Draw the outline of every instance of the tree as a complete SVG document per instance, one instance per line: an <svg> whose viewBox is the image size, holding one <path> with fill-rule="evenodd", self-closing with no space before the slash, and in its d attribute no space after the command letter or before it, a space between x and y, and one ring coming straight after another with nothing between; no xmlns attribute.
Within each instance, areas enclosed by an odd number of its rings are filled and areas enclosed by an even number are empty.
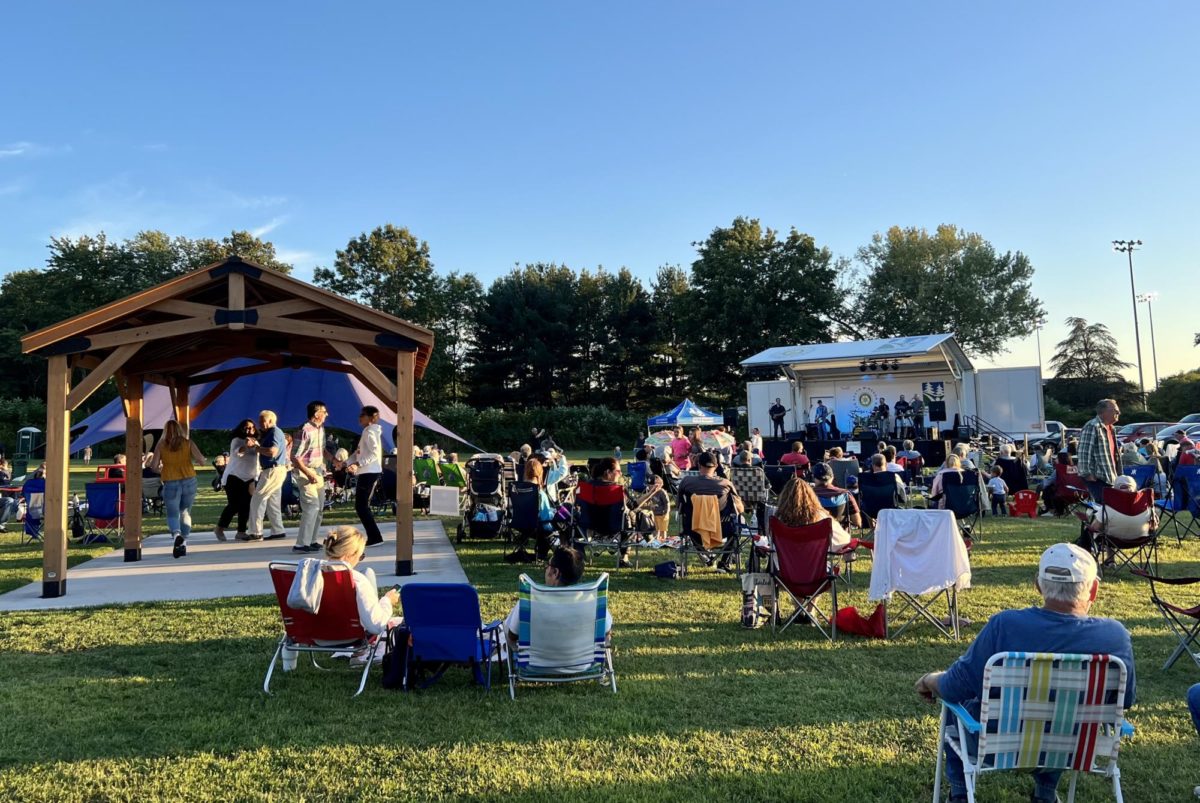
<svg viewBox="0 0 1200 803"><path fill-rule="evenodd" d="M417 324L426 325L432 322L436 313L431 304L438 287L428 244L419 240L406 228L386 224L349 241L345 249L337 251L333 268L317 267L314 272L314 283L376 309Z"/></svg>
<svg viewBox="0 0 1200 803"><path fill-rule="evenodd" d="M859 249L857 257L866 269L866 280L851 302L848 314L862 334L877 337L911 336L949 331L968 352L991 357L1004 351L1004 342L1015 336L1027 334L1043 312L1040 301L1031 293L1032 265L1024 254L1008 252L1001 255L979 234L963 232L953 225L940 225L932 236L925 229L892 227L885 235L875 234L870 244Z"/></svg>
<svg viewBox="0 0 1200 803"><path fill-rule="evenodd" d="M689 373L686 359L687 329L687 302L691 288L687 272L678 266L668 265L659 268L652 283L650 304L653 318L649 348L651 355L647 368L648 379L655 390L648 401L657 408L665 404L676 404L688 391Z"/></svg>
<svg viewBox="0 0 1200 803"><path fill-rule="evenodd" d="M1157 389L1149 394L1149 407L1160 412L1171 420L1178 420L1191 413L1200 412L1200 367L1193 370L1166 377L1161 380Z"/></svg>
<svg viewBox="0 0 1200 803"><path fill-rule="evenodd" d="M436 308L431 327L435 334L434 351L422 382L417 385L417 403L430 409L465 400L469 391L470 353L473 345L476 317L485 292L475 274L451 272L447 277L437 279L438 288L433 297Z"/></svg>
<svg viewBox="0 0 1200 803"><path fill-rule="evenodd" d="M601 273L601 302L596 315L603 333L598 354L599 362L599 384L594 397L583 402L602 405L620 411L641 407L652 394L648 377L648 367L653 355L652 319L649 296L642 284L624 266L615 274Z"/></svg>
<svg viewBox="0 0 1200 803"><path fill-rule="evenodd" d="M1102 398L1114 398L1125 404L1136 402L1140 406L1140 398L1136 387L1120 375L1120 371L1132 365L1120 359L1117 342L1105 325L1098 323L1089 324L1087 320L1077 317L1068 317L1065 321L1070 330L1066 338L1058 343L1050 364L1056 375L1046 383L1045 393L1076 410L1086 410Z"/></svg>
<svg viewBox="0 0 1200 803"><path fill-rule="evenodd" d="M784 344L831 341L830 321L842 313L830 251L817 246L813 237L792 229L784 239L755 220L739 217L727 228L717 228L697 247L699 256L692 264L691 289L686 304L687 352L694 393L710 395L729 403L743 395L741 361L767 348Z"/></svg>

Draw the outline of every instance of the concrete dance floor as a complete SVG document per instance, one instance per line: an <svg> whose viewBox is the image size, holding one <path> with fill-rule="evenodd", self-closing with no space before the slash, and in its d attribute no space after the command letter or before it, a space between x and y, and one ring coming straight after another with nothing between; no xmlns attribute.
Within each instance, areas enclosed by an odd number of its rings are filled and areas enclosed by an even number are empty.
<svg viewBox="0 0 1200 803"><path fill-rule="evenodd" d="M66 596L42 600L40 581L0 595L0 611L67 609L126 603L209 599L273 593L267 566L271 560L294 561L305 556L291 554L296 531L290 527L287 539L244 543L232 541L218 542L211 531L195 533L189 539L187 556L177 560L171 557L172 542L168 534L146 537L141 562L124 563L122 548L104 553L69 570ZM402 578L395 576L395 524L380 524L385 543L368 549L360 567L374 569L381 588L405 582L468 582L463 569L440 521L418 521L414 523L414 575Z"/></svg>

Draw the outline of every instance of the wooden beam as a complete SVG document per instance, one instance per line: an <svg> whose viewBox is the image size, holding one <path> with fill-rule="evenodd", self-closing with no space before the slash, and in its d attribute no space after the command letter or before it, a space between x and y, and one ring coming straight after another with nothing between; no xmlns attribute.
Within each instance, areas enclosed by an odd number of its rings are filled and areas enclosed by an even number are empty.
<svg viewBox="0 0 1200 803"><path fill-rule="evenodd" d="M341 326L273 316L260 316L256 325L257 328L327 341L339 340L345 342L376 346L376 336L381 332L368 329L357 329Z"/></svg>
<svg viewBox="0 0 1200 803"><path fill-rule="evenodd" d="M44 533L43 556L43 597L58 597L65 594L67 571L67 510L69 467L68 450L70 423L70 412L66 405L69 392L70 372L66 356L58 355L49 358L47 380L46 467L43 521Z"/></svg>
<svg viewBox="0 0 1200 803"><path fill-rule="evenodd" d="M393 399L398 398L397 386L390 381L378 367L364 357L360 351L351 344L330 339L329 344L348 362L355 368L357 373L363 378L365 384L372 388L382 399Z"/></svg>
<svg viewBox="0 0 1200 803"><path fill-rule="evenodd" d="M211 305L202 304L176 299L170 299L154 303L149 309L187 317L210 317L214 315L218 307Z"/></svg>
<svg viewBox="0 0 1200 803"><path fill-rule="evenodd" d="M396 443L396 575L408 576L413 574L413 488L412 447L414 442L413 421L415 366L415 353L400 350L397 354L396 410L397 416Z"/></svg>
<svg viewBox="0 0 1200 803"><path fill-rule="evenodd" d="M212 318L195 317L87 336L90 343L89 351L133 343L142 343L155 340L209 330L215 325Z"/></svg>
<svg viewBox="0 0 1200 803"><path fill-rule="evenodd" d="M71 390L66 400L67 410L74 411L105 382L110 378L142 347L143 343L134 343L118 347Z"/></svg>
<svg viewBox="0 0 1200 803"><path fill-rule="evenodd" d="M259 316L276 317L281 317L289 315L310 312L320 309L319 305L303 299L292 299L261 305L253 308L258 312Z"/></svg>
<svg viewBox="0 0 1200 803"><path fill-rule="evenodd" d="M194 419L200 415L224 392L240 377L234 375L227 376L218 381L190 410L190 418Z"/></svg>
<svg viewBox="0 0 1200 803"><path fill-rule="evenodd" d="M242 273L232 272L228 276L228 308L231 310L245 310L245 277ZM242 330L245 326L243 322L231 322L228 327L232 330Z"/></svg>
<svg viewBox="0 0 1200 803"><path fill-rule="evenodd" d="M123 400L126 412L125 452L127 460L125 488L124 541L124 562L134 562L142 559L142 504L143 488L142 465L144 445L143 440L144 413L143 378L138 375L124 377Z"/></svg>
<svg viewBox="0 0 1200 803"><path fill-rule="evenodd" d="M189 437L191 416L189 395L190 391L190 385L187 378L176 378L171 385L171 395L174 417L183 429L185 437Z"/></svg>

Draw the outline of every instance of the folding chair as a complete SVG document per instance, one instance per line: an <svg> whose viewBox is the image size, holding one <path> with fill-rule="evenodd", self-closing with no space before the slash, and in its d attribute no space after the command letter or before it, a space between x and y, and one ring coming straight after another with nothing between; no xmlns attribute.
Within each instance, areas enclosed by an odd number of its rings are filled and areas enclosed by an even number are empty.
<svg viewBox="0 0 1200 803"><path fill-rule="evenodd" d="M770 503L772 487L763 466L733 466L730 470L730 481L740 497L746 505L753 505L756 519L757 531L761 534L765 534L766 526L766 507Z"/></svg>
<svg viewBox="0 0 1200 803"><path fill-rule="evenodd" d="M629 486L631 490L637 493L641 493L645 491L647 487L647 478L649 474L649 466L647 462L643 461L625 462L625 474L629 479Z"/></svg>
<svg viewBox="0 0 1200 803"><path fill-rule="evenodd" d="M827 518L812 524L799 527L788 527L772 515L768 529L773 558L770 562L771 574L776 588L792 600L796 608L784 621L778 601L784 598L776 593L776 608L772 619L773 632L781 632L803 615L830 642L836 642L837 574L831 559L832 519ZM830 603L829 613L823 612L817 600L824 593L829 593Z"/></svg>
<svg viewBox="0 0 1200 803"><path fill-rule="evenodd" d="M410 631L412 640L409 652L409 666L406 670L406 687L426 688L441 678L448 667L465 666L471 670L475 682L490 690L492 662L499 659L503 625L501 619L483 624L477 590L469 584L431 583L410 583L402 587L400 593L405 625Z"/></svg>
<svg viewBox="0 0 1200 803"><path fill-rule="evenodd" d="M978 720L962 705L942 701L933 801L939 803L945 750L953 751L962 762L969 801L974 803L979 777L984 773L1008 770L1064 770L1072 772L1067 801L1073 803L1079 772L1103 775L1111 780L1116 801L1123 802L1118 757L1121 736L1133 735L1133 727L1123 719L1127 669L1121 659L1110 655L1008 652L993 654L986 664Z"/></svg>
<svg viewBox="0 0 1200 803"><path fill-rule="evenodd" d="M795 466L788 466L778 465L776 466L767 466L763 467L764 474L768 481L772 492L777 495L781 492L783 487L795 475L796 471Z"/></svg>
<svg viewBox="0 0 1200 803"><path fill-rule="evenodd" d="M285 473L285 479L280 491L280 501L281 515L284 517L292 518L300 516L300 506L299 497L291 471Z"/></svg>
<svg viewBox="0 0 1200 803"><path fill-rule="evenodd" d="M1055 499L1070 511L1091 497L1086 485L1080 476L1077 467L1055 463Z"/></svg>
<svg viewBox="0 0 1200 803"><path fill-rule="evenodd" d="M26 512L22 530L22 543L31 542L42 538L43 534L45 491L45 479L40 477L27 479L24 484L21 492L25 502Z"/></svg>
<svg viewBox="0 0 1200 803"><path fill-rule="evenodd" d="M447 486L462 488L466 488L466 478L460 465L456 463L443 463L441 466L442 483Z"/></svg>
<svg viewBox="0 0 1200 803"><path fill-rule="evenodd" d="M853 458L843 458L830 461L830 465L833 471L834 477L834 484L840 487L845 487L847 476L858 476L861 472L861 467L857 459Z"/></svg>
<svg viewBox="0 0 1200 803"><path fill-rule="evenodd" d="M508 650L508 674L510 698L515 700L517 682L563 683L595 680L617 692L617 683L607 631L609 574L605 573L594 581L567 586L553 587L535 583L524 573L519 578L518 629L516 648Z"/></svg>
<svg viewBox="0 0 1200 803"><path fill-rule="evenodd" d="M1166 621L1169 627L1179 640L1180 644L1164 664L1163 671L1168 670L1178 658L1185 654L1189 655L1200 668L1200 593L1196 604L1186 608L1164 599L1160 594L1157 584L1173 586L1184 586L1200 584L1200 577L1167 578L1139 569L1133 569L1132 573L1148 580L1150 584L1151 601Z"/></svg>
<svg viewBox="0 0 1200 803"><path fill-rule="evenodd" d="M363 691L375 654L385 641L367 634L360 621L352 574L346 565L338 563L323 564L321 568L324 586L318 614L292 608L288 604L288 596L299 564L291 562L270 562L269 569L284 627L284 635L280 638L263 683L263 691L270 695L270 684L277 661L285 651L309 653L314 668L325 670L316 660L317 654L332 654L369 648L355 697Z"/></svg>
<svg viewBox="0 0 1200 803"><path fill-rule="evenodd" d="M586 558L590 551L613 551L620 561L620 548L629 548L637 546L627 543L631 530L625 502L626 498L624 485L599 483L589 480L581 480L577 486L575 498L575 528L574 540ZM634 549L636 560L639 550Z"/></svg>
<svg viewBox="0 0 1200 803"><path fill-rule="evenodd" d="M424 484L428 486L442 485L442 478L439 472L438 465L432 457L420 457L413 459L413 469L416 479L416 484Z"/></svg>
<svg viewBox="0 0 1200 803"><path fill-rule="evenodd" d="M873 520L877 518L882 510L902 507L902 502L896 482L896 474L889 471L884 472L870 472L859 475L859 481L860 507L861 511Z"/></svg>
<svg viewBox="0 0 1200 803"><path fill-rule="evenodd" d="M981 532L982 510L977 472L963 471L960 484L958 474L950 472L943 476L943 486L945 509L953 513L962 537L977 537Z"/></svg>
<svg viewBox="0 0 1200 803"><path fill-rule="evenodd" d="M1169 522L1173 527L1177 542L1182 543L1182 539L1189 534L1200 533L1200 525L1197 521L1197 512L1193 505L1194 500L1188 486L1200 475L1200 466L1181 466L1176 469L1169 485L1165 498L1157 500L1155 504L1161 514L1160 523L1160 532ZM1180 515L1188 512L1192 513L1181 532L1180 525Z"/></svg>
<svg viewBox="0 0 1200 803"><path fill-rule="evenodd" d="M158 477L143 477L142 484L142 507L143 513L153 513L157 515L162 515L164 511L164 501L162 497L162 480Z"/></svg>
<svg viewBox="0 0 1200 803"><path fill-rule="evenodd" d="M907 484L912 485L924 485L924 479L923 475L924 465L924 459L920 456L908 458L902 458L903 462L901 464L905 469Z"/></svg>
<svg viewBox="0 0 1200 803"><path fill-rule="evenodd" d="M1008 506L1010 517L1020 517L1037 518L1038 502L1039 497L1036 491L1026 489L1026 490L1017 491L1013 496Z"/></svg>
<svg viewBox="0 0 1200 803"><path fill-rule="evenodd" d="M1147 489L1131 493L1106 487L1102 496L1102 506L1096 514L1102 529L1092 536L1097 553L1111 553L1114 562L1113 573L1128 565L1149 573L1157 570L1157 529L1152 527L1152 517L1154 505L1153 492ZM1105 561L1098 560L1102 574Z"/></svg>
<svg viewBox="0 0 1200 803"><path fill-rule="evenodd" d="M514 546L518 551L531 540L535 541L535 552L539 558L544 556L549 544L540 516L540 489L536 484L528 482L514 482L510 490L509 503L509 529L515 534L513 538Z"/></svg>
<svg viewBox="0 0 1200 803"><path fill-rule="evenodd" d="M721 531L719 543L711 542L705 543L701 534L694 529L695 507L694 499L700 494L681 494L680 498L679 517L681 528L681 539L679 549L682 564L681 572L685 577L688 572L688 556L695 553L708 565L719 561L725 565L732 559L736 576L741 577L741 554L750 542L751 531L739 514L718 510Z"/></svg>
<svg viewBox="0 0 1200 803"><path fill-rule="evenodd" d="M87 532L82 540L83 544L105 543L116 544L122 542L123 516L123 501L124 483L98 481L85 483L85 492L87 503L85 515L88 526Z"/></svg>
<svg viewBox="0 0 1200 803"><path fill-rule="evenodd" d="M906 510L884 509L876 523L869 600L888 603L888 637L899 636L916 621L923 619L934 625L943 635L959 640L957 592L970 587L971 572L968 554L955 522L954 515L950 510ZM942 598L946 600L948 616L944 619L935 616L930 608ZM902 604L894 606L890 603L897 596Z"/></svg>
<svg viewBox="0 0 1200 803"><path fill-rule="evenodd" d="M1144 465L1133 465L1124 467L1122 471L1123 475L1129 476L1134 478L1138 490L1151 489L1158 469L1157 462Z"/></svg>

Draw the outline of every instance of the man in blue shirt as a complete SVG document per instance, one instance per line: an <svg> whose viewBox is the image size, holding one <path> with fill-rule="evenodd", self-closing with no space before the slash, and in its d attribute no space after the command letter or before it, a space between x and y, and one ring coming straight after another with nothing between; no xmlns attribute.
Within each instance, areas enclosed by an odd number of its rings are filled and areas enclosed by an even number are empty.
<svg viewBox="0 0 1200 803"><path fill-rule="evenodd" d="M255 450L259 456L260 472L250 504L249 519L246 536L238 535L238 540L254 541L263 539L262 531L264 515L269 519L271 530L267 540L283 538L285 534L281 508L282 489L287 477L287 466L290 461L284 432L277 427L277 417L273 411L263 410L259 417L260 424L258 439L247 441L247 446Z"/></svg>
<svg viewBox="0 0 1200 803"><path fill-rule="evenodd" d="M1001 612L990 618L966 652L947 671L927 673L917 681L916 692L931 702L936 698L964 705L973 715L978 716L985 664L993 654L1011 651L1058 653L1108 654L1121 658L1127 669L1127 686L1123 705L1128 708L1134 704L1136 683L1130 635L1123 625L1112 619L1087 616L1096 598L1099 585L1095 560L1086 550L1072 544L1060 543L1047 548L1041 558L1035 584L1043 599L1043 606ZM954 751L945 751L946 773L950 786L952 803L968 800L962 765ZM1034 773L1035 788L1031 801L1055 801L1061 771L1043 771Z"/></svg>

